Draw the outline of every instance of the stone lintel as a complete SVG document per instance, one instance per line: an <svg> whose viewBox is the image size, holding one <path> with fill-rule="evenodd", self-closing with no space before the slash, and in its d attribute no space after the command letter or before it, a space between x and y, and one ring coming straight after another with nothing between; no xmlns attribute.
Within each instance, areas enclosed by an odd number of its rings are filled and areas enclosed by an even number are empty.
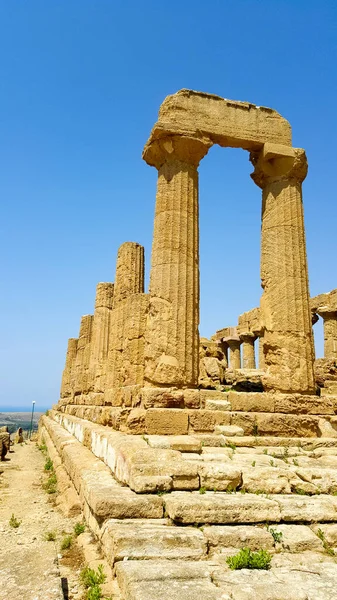
<svg viewBox="0 0 337 600"><path fill-rule="evenodd" d="M211 94L182 89L175 94L166 97L160 108L158 120L153 129L144 150L143 157L148 163L152 165L149 150L154 141L176 135L204 140L209 146L217 144L224 147L240 147L249 151L256 151L261 149L265 143L280 144L291 147L291 127L287 120L274 110L266 107L260 107L250 103L230 100Z"/></svg>

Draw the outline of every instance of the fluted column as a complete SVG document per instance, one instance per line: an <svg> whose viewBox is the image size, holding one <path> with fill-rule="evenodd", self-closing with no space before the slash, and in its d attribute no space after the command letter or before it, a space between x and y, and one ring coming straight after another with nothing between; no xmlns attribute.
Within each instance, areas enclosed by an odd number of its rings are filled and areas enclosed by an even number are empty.
<svg viewBox="0 0 337 600"><path fill-rule="evenodd" d="M240 333L240 339L242 342L242 369L256 369L255 354L255 349L254 344L256 337L253 333L248 332Z"/></svg>
<svg viewBox="0 0 337 600"><path fill-rule="evenodd" d="M144 247L135 242L125 242L120 246L117 256L113 303L111 314L110 325L108 364L106 382L106 394L108 401L116 388L132 380L129 375L130 356L129 337L133 335L129 332L137 330L137 324L145 318L141 313L144 309L144 302L138 299L144 297ZM135 371L144 370L144 364L140 365L140 361L144 362L144 353L138 347L144 345L144 340L139 337L135 341L132 337L133 345L137 347L134 353L138 362ZM126 367L129 374L124 373ZM124 353L127 346L129 351Z"/></svg>
<svg viewBox="0 0 337 600"><path fill-rule="evenodd" d="M241 358L240 349L241 341L239 336L234 336L232 337L228 337L224 338L224 342L228 345L229 349L229 368L233 370L241 369Z"/></svg>
<svg viewBox="0 0 337 600"><path fill-rule="evenodd" d="M78 394L87 392L88 384L88 375L90 360L90 344L92 332L93 315L86 315L81 317L80 331L77 346L77 351L75 363L75 371L74 392Z"/></svg>
<svg viewBox="0 0 337 600"><path fill-rule="evenodd" d="M207 152L209 145L200 140L179 136L174 136L154 141L146 150L144 157L147 162L158 169L158 179L150 277L150 307L146 337L145 360L145 379L151 384L196 386L198 382L199 360L199 235L198 212L198 175L197 168L201 159Z"/></svg>
<svg viewBox="0 0 337 600"><path fill-rule="evenodd" d="M324 358L329 359L337 359L337 312L328 310L318 309L317 314L323 318L324 328Z"/></svg>
<svg viewBox="0 0 337 600"><path fill-rule="evenodd" d="M144 293L144 247L135 242L125 242L119 247L117 257L114 296L114 306L131 295L137 293Z"/></svg>
<svg viewBox="0 0 337 600"><path fill-rule="evenodd" d="M70 396L72 392L72 371L74 367L76 358L78 338L69 338L68 342L65 366L62 377L60 397L65 398Z"/></svg>
<svg viewBox="0 0 337 600"><path fill-rule="evenodd" d="M263 190L262 203L261 276L263 292L261 300L261 312L265 329L264 338L264 352L266 376L264 382L265 389L273 389L286 392L314 393L313 354L311 318L309 303L308 273L305 240L302 198L302 184L307 172L307 163L304 150L273 144L265 144L260 154L250 156L255 168L252 178Z"/></svg>
<svg viewBox="0 0 337 600"><path fill-rule="evenodd" d="M259 370L265 370L265 366L264 349L263 344L264 346L264 331L261 331L261 332L258 338L258 342L259 362Z"/></svg>
<svg viewBox="0 0 337 600"><path fill-rule="evenodd" d="M97 285L96 291L95 308L93 324L91 347L90 366L90 372L94 391L103 393L105 384L105 378L107 367L107 360L109 344L110 323L114 291L114 283L102 282Z"/></svg>

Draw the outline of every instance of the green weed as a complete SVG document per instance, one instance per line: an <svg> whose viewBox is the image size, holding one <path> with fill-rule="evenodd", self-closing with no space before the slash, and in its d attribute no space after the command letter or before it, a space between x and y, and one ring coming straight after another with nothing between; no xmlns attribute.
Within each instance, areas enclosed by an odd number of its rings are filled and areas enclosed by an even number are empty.
<svg viewBox="0 0 337 600"><path fill-rule="evenodd" d="M53 471L53 463L51 459L49 458L47 458L47 459L44 466L44 470L47 471Z"/></svg>
<svg viewBox="0 0 337 600"><path fill-rule="evenodd" d="M246 569L269 569L272 558L271 554L267 551L262 549L256 552L251 551L249 548L243 548L235 555L227 558L226 561L229 566L231 570Z"/></svg>
<svg viewBox="0 0 337 600"><path fill-rule="evenodd" d="M273 538L275 543L280 543L283 537L283 533L278 531L275 529L268 526L267 525L267 529L271 534Z"/></svg>
<svg viewBox="0 0 337 600"><path fill-rule="evenodd" d="M335 552L326 539L325 536L324 532L319 528L317 532L317 535L322 542L324 549L327 553L327 554L331 556L335 556Z"/></svg>
<svg viewBox="0 0 337 600"><path fill-rule="evenodd" d="M68 534L63 537L61 542L60 547L61 550L65 550L70 549L70 548L72 545L72 536Z"/></svg>
<svg viewBox="0 0 337 600"><path fill-rule="evenodd" d="M15 516L13 512L9 521L9 526L15 529L19 527L21 525L22 521L19 521Z"/></svg>
<svg viewBox="0 0 337 600"><path fill-rule="evenodd" d="M80 578L82 584L86 590L86 600L100 600L102 597L101 583L102 585L106 580L106 576L104 573L102 565L99 565L97 571L88 567L85 568L81 571Z"/></svg>
<svg viewBox="0 0 337 600"><path fill-rule="evenodd" d="M45 483L44 482L43 487L48 494L53 494L57 492L57 481L56 474L53 472L52 472Z"/></svg>
<svg viewBox="0 0 337 600"><path fill-rule="evenodd" d="M84 533L85 529L86 528L84 523L80 522L77 522L74 527L74 532L76 536L78 536L83 533Z"/></svg>

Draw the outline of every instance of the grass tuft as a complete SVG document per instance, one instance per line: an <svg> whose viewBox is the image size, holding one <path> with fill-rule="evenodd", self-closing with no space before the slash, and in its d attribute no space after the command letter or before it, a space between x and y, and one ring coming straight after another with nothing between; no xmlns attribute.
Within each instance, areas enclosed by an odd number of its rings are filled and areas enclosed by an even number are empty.
<svg viewBox="0 0 337 600"><path fill-rule="evenodd" d="M77 522L74 527L74 532L76 536L78 536L84 532L86 528L85 523L81 522Z"/></svg>
<svg viewBox="0 0 337 600"><path fill-rule="evenodd" d="M333 556L335 556L335 552L334 550L327 541L325 535L323 531L319 528L317 532L317 535L322 542L324 549L328 555Z"/></svg>
<svg viewBox="0 0 337 600"><path fill-rule="evenodd" d="M53 494L57 492L57 481L56 474L53 472L51 472L51 473L47 480L43 485L43 487L48 494Z"/></svg>
<svg viewBox="0 0 337 600"><path fill-rule="evenodd" d="M280 543L283 537L283 533L278 531L274 528L267 526L267 531L271 534L273 538L275 543Z"/></svg>
<svg viewBox="0 0 337 600"><path fill-rule="evenodd" d="M9 526L15 529L16 529L21 525L22 521L19 521L15 516L13 512L9 521Z"/></svg>
<svg viewBox="0 0 337 600"><path fill-rule="evenodd" d="M47 458L47 459L44 466L44 470L47 471L53 471L53 463L51 459L49 458Z"/></svg>
<svg viewBox="0 0 337 600"><path fill-rule="evenodd" d="M72 544L72 536L68 534L62 538L62 540L60 546L61 550L66 550L71 548Z"/></svg>
<svg viewBox="0 0 337 600"><path fill-rule="evenodd" d="M236 555L228 557L226 560L227 563L232 570L246 569L261 569L268 570L272 559L272 555L267 551L262 549L256 552L252 552L249 548L242 548Z"/></svg>
<svg viewBox="0 0 337 600"><path fill-rule="evenodd" d="M103 566L99 565L97 570L91 569L90 567L86 567L81 571L80 578L82 584L86 590L86 600L100 600L102 597L101 583L102 585L106 580L106 576L103 570Z"/></svg>

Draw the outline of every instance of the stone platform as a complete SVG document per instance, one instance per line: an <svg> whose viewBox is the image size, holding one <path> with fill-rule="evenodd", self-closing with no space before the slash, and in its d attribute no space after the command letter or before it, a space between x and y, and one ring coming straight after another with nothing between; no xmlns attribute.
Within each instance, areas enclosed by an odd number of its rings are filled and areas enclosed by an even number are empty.
<svg viewBox="0 0 337 600"><path fill-rule="evenodd" d="M214 433L217 427L240 427L244 435L307 436L320 436L337 437L337 395L316 396L312 395L248 392L244 392L189 389L184 390L168 388L143 388L139 386L131 386L119 389L107 399L97 394L78 395L70 399L59 399L58 411L103 425L107 425L126 433L157 435L183 435L197 433Z"/></svg>
<svg viewBox="0 0 337 600"><path fill-rule="evenodd" d="M178 595L181 600L195 600L202 593L213 600L332 600L336 597L337 569L334 554L337 550L337 437L298 436L243 435L238 425L215 425L213 432L184 435L131 435L54 409L40 424L40 437L46 444L57 475L59 492L58 503L70 515L82 512L87 523L101 545L106 558L114 569L122 600L171 600ZM272 555L271 568L266 571L231 571L226 562L227 557L235 554L243 547L268 550ZM313 415L309 418L334 418L330 415L321 416Z"/></svg>

